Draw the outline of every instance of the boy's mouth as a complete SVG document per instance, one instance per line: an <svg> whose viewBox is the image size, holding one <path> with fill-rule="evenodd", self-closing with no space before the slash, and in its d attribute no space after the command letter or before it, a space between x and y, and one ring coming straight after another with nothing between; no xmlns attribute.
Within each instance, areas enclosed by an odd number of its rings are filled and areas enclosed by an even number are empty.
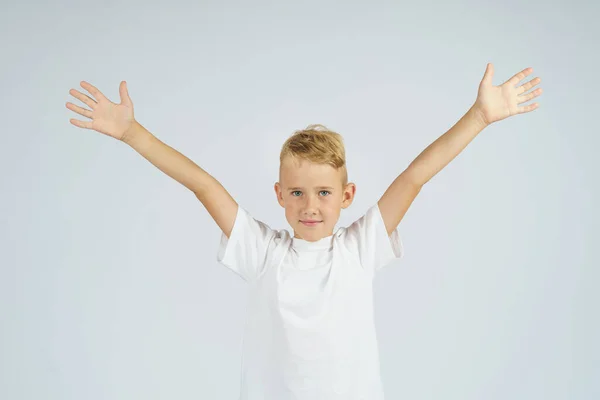
<svg viewBox="0 0 600 400"><path fill-rule="evenodd" d="M314 226L323 221L309 220L301 220L300 222L307 226Z"/></svg>

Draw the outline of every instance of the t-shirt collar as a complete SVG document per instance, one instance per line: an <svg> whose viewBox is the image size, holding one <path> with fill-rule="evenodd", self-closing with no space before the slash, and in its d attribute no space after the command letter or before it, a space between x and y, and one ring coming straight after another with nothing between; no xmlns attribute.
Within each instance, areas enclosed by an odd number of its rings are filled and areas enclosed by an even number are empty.
<svg viewBox="0 0 600 400"><path fill-rule="evenodd" d="M333 234L313 242L298 238L292 236L292 247L296 250L304 251L323 250L327 250L332 248L333 241L334 235L335 237L337 232Z"/></svg>

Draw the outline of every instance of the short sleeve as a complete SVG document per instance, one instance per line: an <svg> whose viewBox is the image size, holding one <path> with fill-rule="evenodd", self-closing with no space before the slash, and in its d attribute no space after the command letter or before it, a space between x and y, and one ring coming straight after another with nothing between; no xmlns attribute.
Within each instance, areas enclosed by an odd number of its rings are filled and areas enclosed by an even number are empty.
<svg viewBox="0 0 600 400"><path fill-rule="evenodd" d="M255 219L244 209L239 204L234 225L230 234L229 239L222 231L220 243L218 248L217 261L230 269L237 274L243 279L248 282L254 281L260 274L266 264L267 252L276 232L267 225L262 222Z"/></svg>
<svg viewBox="0 0 600 400"><path fill-rule="evenodd" d="M369 208L365 214L346 228L343 236L343 240L346 248L351 252L358 256L361 264L365 269L374 272L385 266L394 260L402 258L404 253L402 241L397 228L389 235L388 234L378 205L377 203Z"/></svg>

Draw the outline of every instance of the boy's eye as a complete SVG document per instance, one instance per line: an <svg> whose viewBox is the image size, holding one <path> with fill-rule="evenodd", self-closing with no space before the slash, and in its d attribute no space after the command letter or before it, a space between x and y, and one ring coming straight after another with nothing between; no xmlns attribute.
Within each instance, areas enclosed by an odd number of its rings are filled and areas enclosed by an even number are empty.
<svg viewBox="0 0 600 400"><path fill-rule="evenodd" d="M292 192L291 192L293 197L297 197L299 196L295 196L294 193L301 193L301 191L294 191ZM330 192L326 190L323 190L318 193L324 193L322 192L326 193L331 194Z"/></svg>

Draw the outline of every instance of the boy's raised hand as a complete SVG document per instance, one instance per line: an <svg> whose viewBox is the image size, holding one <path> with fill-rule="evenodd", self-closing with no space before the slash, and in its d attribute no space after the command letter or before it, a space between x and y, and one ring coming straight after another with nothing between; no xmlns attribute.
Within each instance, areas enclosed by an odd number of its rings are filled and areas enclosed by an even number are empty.
<svg viewBox="0 0 600 400"><path fill-rule="evenodd" d="M479 87L478 94L474 107L480 116L483 122L487 125L514 115L529 112L538 108L539 104L535 103L525 106L519 107L518 105L528 101L538 96L542 93L542 89L538 88L530 93L525 94L527 91L541 82L539 77L521 85L516 87L518 83L533 72L533 68L527 68L518 73L500 86L493 86L492 82L494 70L493 65L489 63Z"/></svg>
<svg viewBox="0 0 600 400"><path fill-rule="evenodd" d="M119 91L121 99L121 104L116 104L110 101L94 86L82 80L81 86L89 92L95 98L92 98L74 89L70 89L69 93L90 107L91 111L71 103L66 103L67 108L81 115L91 119L91 121L82 121L74 119L70 119L71 123L78 127L94 130L119 140L123 140L127 131L132 127L135 121L134 116L133 104L128 94L125 80L120 83Z"/></svg>

